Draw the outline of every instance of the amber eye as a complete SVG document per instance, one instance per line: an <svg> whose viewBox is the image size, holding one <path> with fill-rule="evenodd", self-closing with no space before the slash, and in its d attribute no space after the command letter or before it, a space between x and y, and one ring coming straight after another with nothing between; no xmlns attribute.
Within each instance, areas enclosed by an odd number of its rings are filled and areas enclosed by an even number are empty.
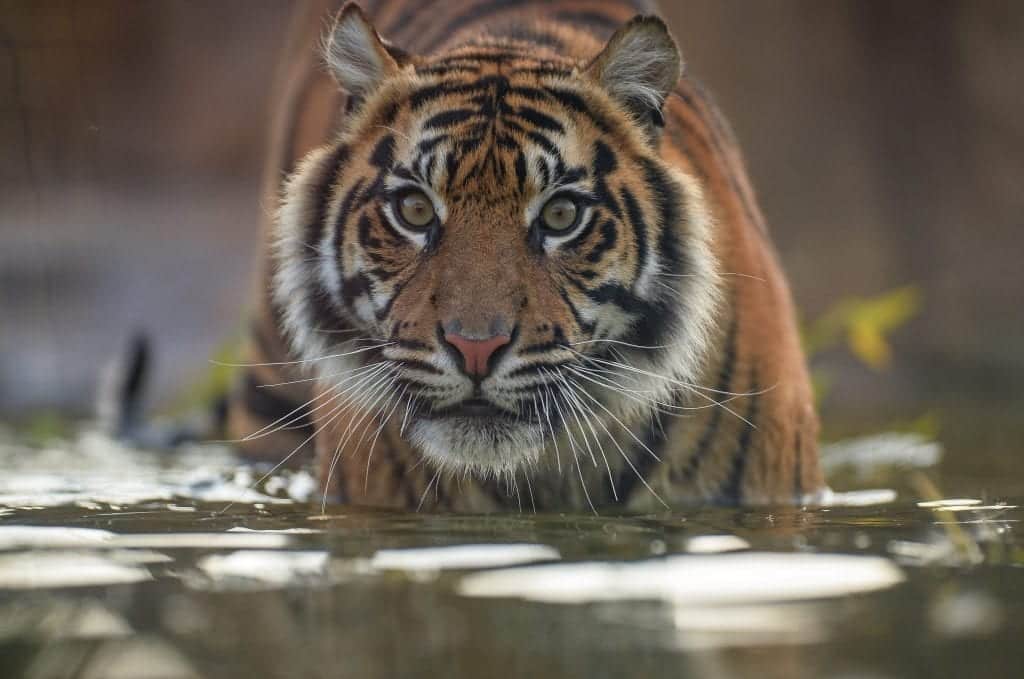
<svg viewBox="0 0 1024 679"><path fill-rule="evenodd" d="M407 225L413 228L423 228L429 225L434 221L436 214L432 203L426 195L419 191L411 191L399 197L397 204L400 217Z"/></svg>
<svg viewBox="0 0 1024 679"><path fill-rule="evenodd" d="M578 213L578 207L572 200L563 197L559 197L551 200L545 205L542 211L541 216L542 225L549 230L560 232L568 229L575 225Z"/></svg>

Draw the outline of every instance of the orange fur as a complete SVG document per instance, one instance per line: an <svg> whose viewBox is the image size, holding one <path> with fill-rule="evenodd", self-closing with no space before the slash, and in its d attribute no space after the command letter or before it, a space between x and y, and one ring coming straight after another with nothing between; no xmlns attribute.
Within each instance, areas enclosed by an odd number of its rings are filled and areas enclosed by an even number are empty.
<svg viewBox="0 0 1024 679"><path fill-rule="evenodd" d="M390 507L485 511L521 506L554 509L617 506L637 511L690 503L791 503L804 501L824 487L817 456L817 420L790 294L751 190L735 140L708 98L688 77L678 81L678 54L660 19L635 19L608 41L608 29L636 13L630 3L561 2L493 8L466 2L445 3L446 19L397 0L380 4L372 13L384 43L354 5L342 9L327 44L328 64L356 96L346 103L310 53L322 7L298 19L285 70L270 184L289 173L276 223L269 227L252 353L255 362L295 362L252 370L231 408L231 428L241 438L297 407L284 430L252 439L242 449L273 461L315 445L324 492L348 502ZM469 387L442 336L452 327L471 339L504 332L513 338L489 377ZM583 218L570 236L537 227L537 207L564 188L570 184ZM423 188L439 210L436 226L422 233L402 227L392 199L410 186ZM516 417L482 429L475 418L446 415L472 390ZM297 381L258 398L256 384ZM516 387L517 371L548 383Z"/></svg>

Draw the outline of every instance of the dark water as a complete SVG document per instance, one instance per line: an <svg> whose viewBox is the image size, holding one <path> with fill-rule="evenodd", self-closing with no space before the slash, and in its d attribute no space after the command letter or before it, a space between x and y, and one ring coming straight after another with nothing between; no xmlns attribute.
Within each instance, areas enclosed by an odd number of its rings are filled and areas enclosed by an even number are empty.
<svg viewBox="0 0 1024 679"><path fill-rule="evenodd" d="M202 448L170 460L114 447L88 436L72 444L30 451L9 442L1 447L0 508L0 677L567 677L859 677L1024 677L1024 544L1017 530L1024 513L1013 497L914 500L910 492L843 494L831 508L706 509L647 516L542 515L448 516L378 512L294 501L310 491L308 476L281 476L250 491L251 479L220 451Z"/></svg>

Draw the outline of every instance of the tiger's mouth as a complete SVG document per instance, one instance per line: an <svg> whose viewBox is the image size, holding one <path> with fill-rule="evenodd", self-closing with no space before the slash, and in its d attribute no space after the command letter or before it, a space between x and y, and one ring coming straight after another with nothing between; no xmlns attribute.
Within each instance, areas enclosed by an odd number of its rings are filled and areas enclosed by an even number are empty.
<svg viewBox="0 0 1024 679"><path fill-rule="evenodd" d="M464 400L460 403L437 410L429 411L422 415L430 419L447 418L483 418L496 420L503 419L515 422L523 420L518 414L501 407L489 400L484 398L475 397Z"/></svg>

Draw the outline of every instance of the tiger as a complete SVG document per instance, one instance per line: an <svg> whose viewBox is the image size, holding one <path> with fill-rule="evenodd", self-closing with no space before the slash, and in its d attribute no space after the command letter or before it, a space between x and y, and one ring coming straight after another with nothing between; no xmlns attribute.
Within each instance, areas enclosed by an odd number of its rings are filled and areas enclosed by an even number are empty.
<svg viewBox="0 0 1024 679"><path fill-rule="evenodd" d="M245 457L278 465L313 459L324 500L399 510L484 513L500 511L662 511L667 508L807 503L826 489L818 459L818 419L790 291L732 132L704 89L684 71L677 42L649 2L624 0L444 1L382 0L368 5L312 3L294 19L275 97L279 106L267 187L277 195L267 222L247 362L230 400L228 426ZM334 15L317 51L317 36Z"/></svg>

